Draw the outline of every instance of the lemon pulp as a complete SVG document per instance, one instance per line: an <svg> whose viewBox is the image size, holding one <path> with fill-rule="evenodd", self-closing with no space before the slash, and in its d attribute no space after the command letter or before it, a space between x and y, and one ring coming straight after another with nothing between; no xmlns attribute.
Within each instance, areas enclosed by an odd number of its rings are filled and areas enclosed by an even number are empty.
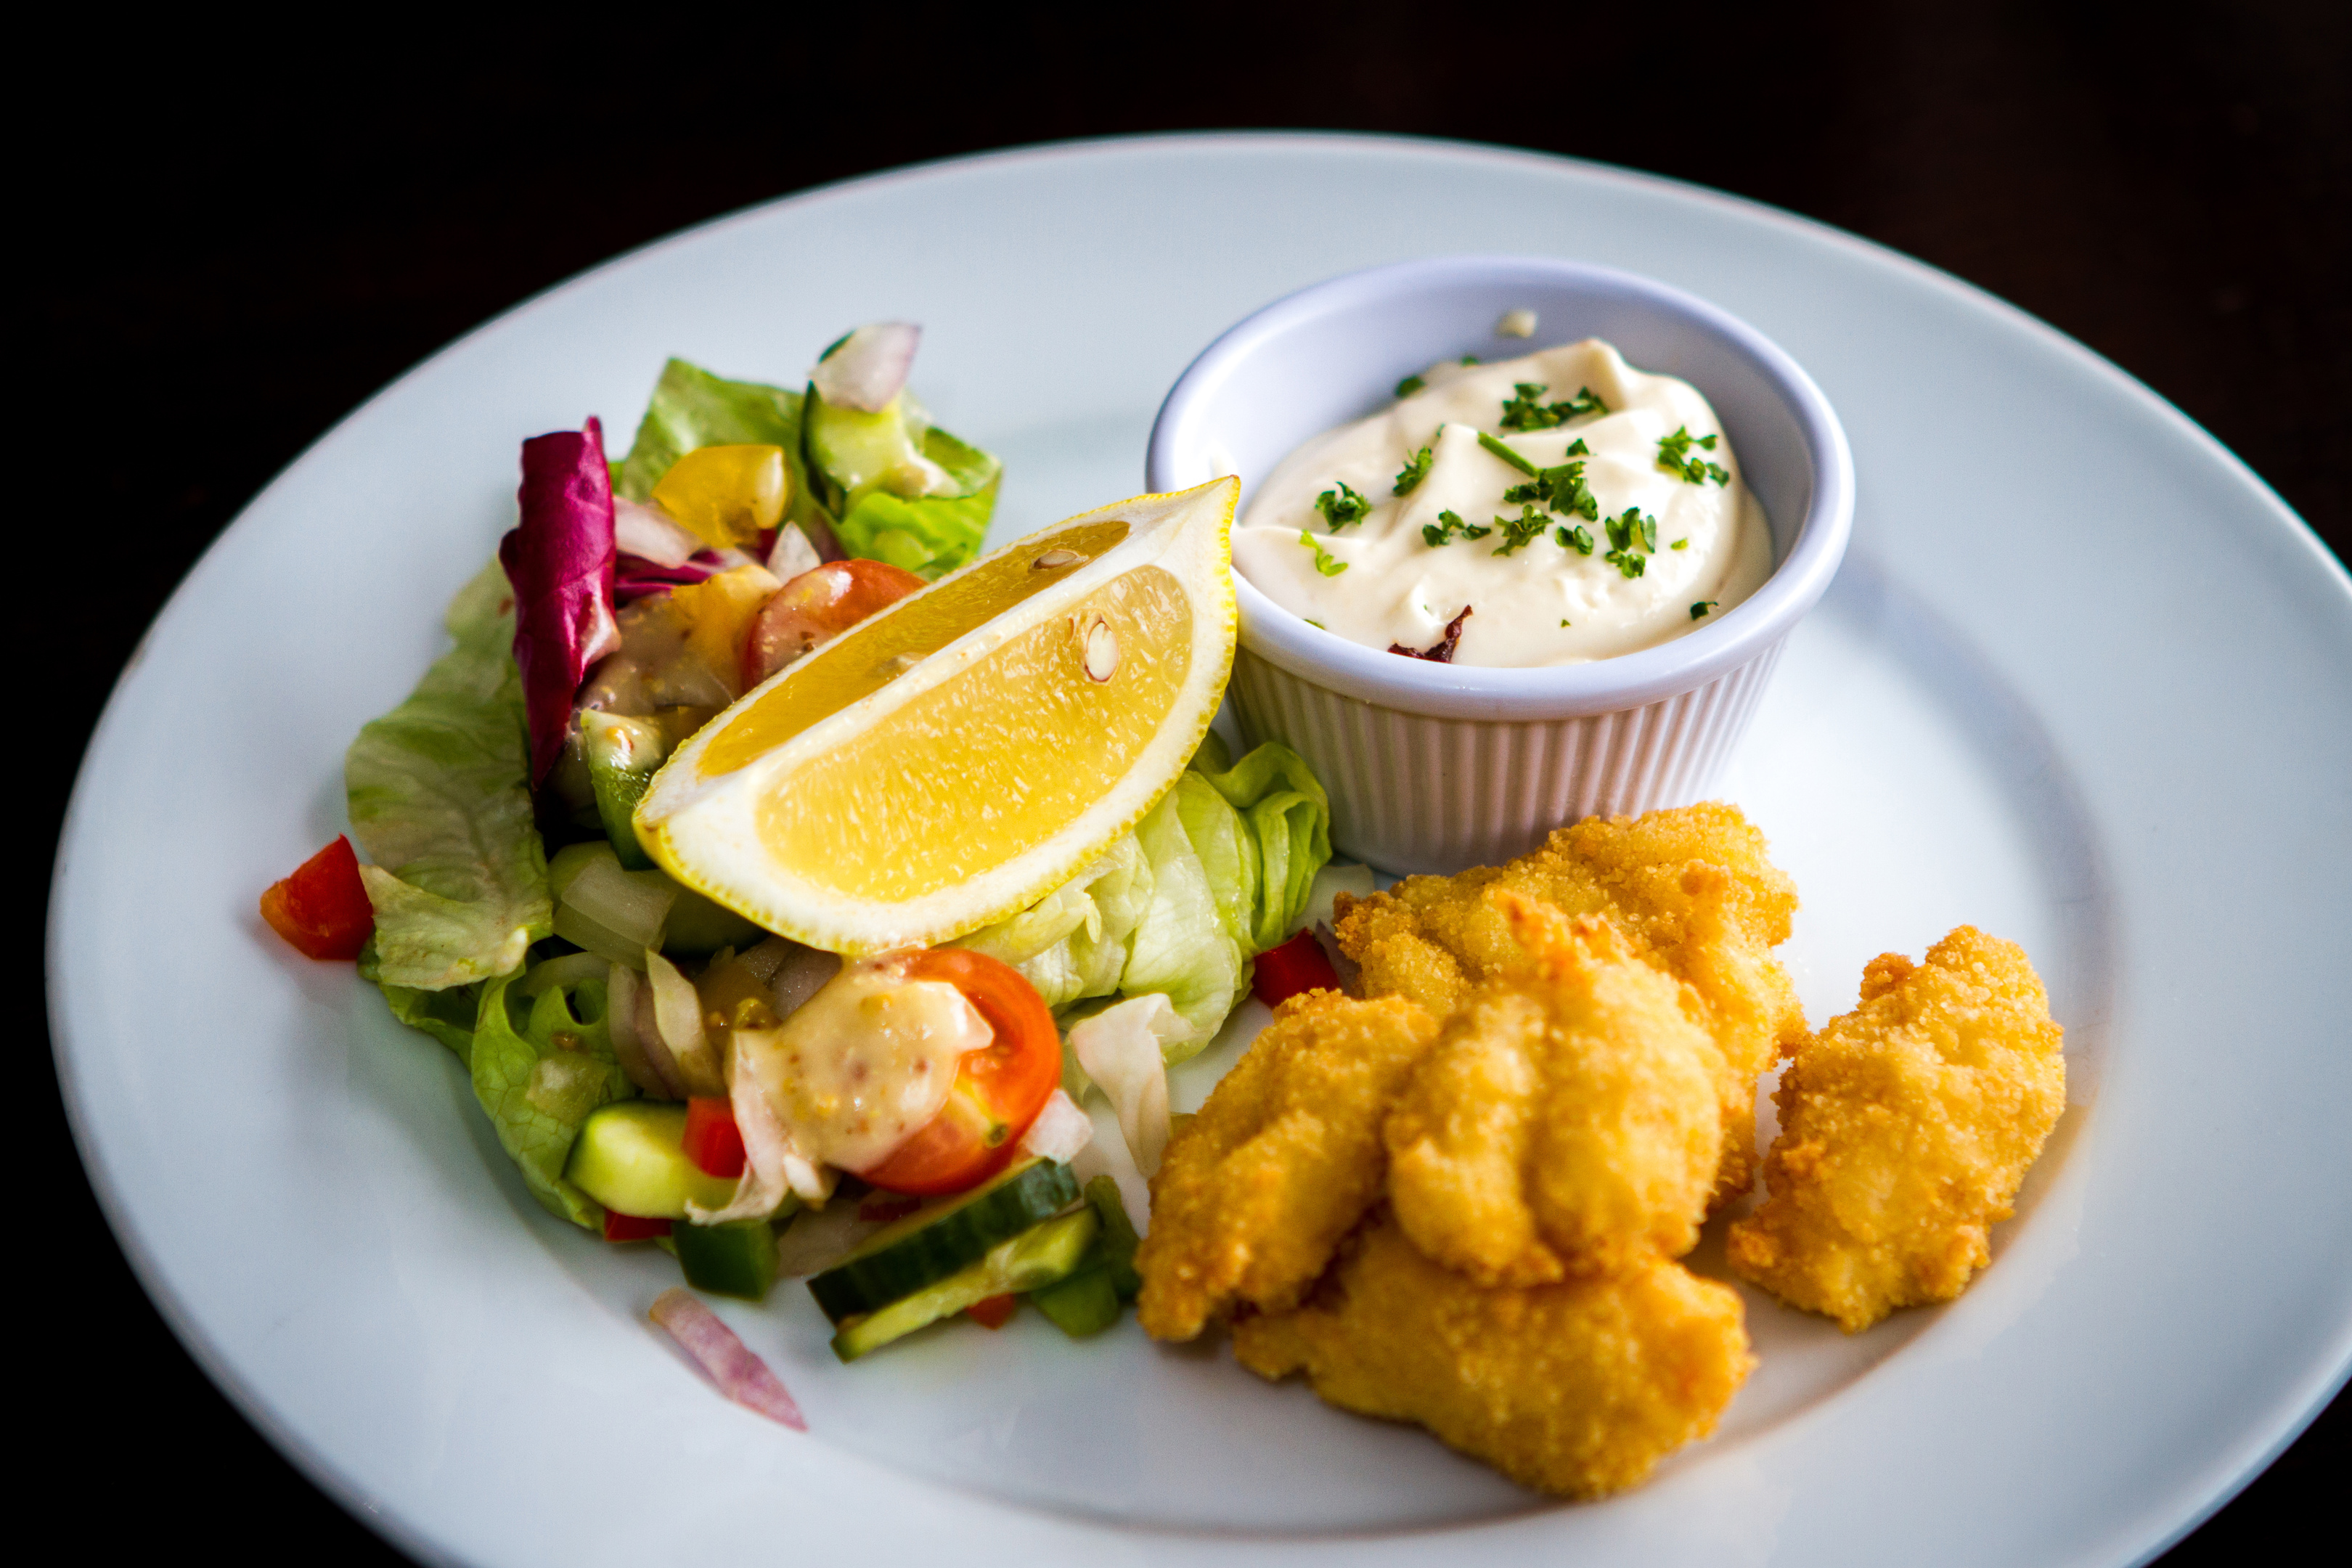
<svg viewBox="0 0 2352 1568"><path fill-rule="evenodd" d="M1130 530L1127 521L1111 519L1041 535L1027 548L990 558L847 634L789 668L777 686L755 700L712 740L699 763L702 777L717 777L741 768L833 714L883 688L913 664L1076 571L1123 541Z"/></svg>
<svg viewBox="0 0 2352 1568"><path fill-rule="evenodd" d="M894 902L921 897L1013 858L1067 826L1129 771L1171 711L1189 674L1192 609L1181 583L1163 568L1148 564L1111 580L1072 609L1015 637L988 661L921 694L879 724L764 784L757 817L761 838L814 885L851 898Z"/></svg>

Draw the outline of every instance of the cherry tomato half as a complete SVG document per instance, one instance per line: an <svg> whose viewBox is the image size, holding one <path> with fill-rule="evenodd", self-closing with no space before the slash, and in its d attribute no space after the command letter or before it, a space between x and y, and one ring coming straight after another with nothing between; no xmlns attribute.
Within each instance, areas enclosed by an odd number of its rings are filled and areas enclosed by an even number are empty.
<svg viewBox="0 0 2352 1568"><path fill-rule="evenodd" d="M754 619L743 646L741 676L746 691L819 645L875 613L926 586L920 576L884 562L858 559L824 563L794 577L772 595Z"/></svg>
<svg viewBox="0 0 2352 1568"><path fill-rule="evenodd" d="M928 1195L961 1191L985 1180L1008 1163L1025 1132L1061 1080L1059 1032L1043 998L1016 970L998 960L959 948L939 948L917 954L907 963L908 980L943 981L955 985L994 1031L992 1045L964 1056L943 1108L882 1163L857 1173L874 1185L902 1193Z"/></svg>

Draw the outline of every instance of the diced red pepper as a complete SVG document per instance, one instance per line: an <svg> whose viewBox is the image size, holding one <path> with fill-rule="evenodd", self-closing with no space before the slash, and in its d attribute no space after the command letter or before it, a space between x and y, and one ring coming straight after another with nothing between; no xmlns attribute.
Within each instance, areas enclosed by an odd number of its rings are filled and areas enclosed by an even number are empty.
<svg viewBox="0 0 2352 1568"><path fill-rule="evenodd" d="M1257 955L1252 988L1257 997L1271 1007L1296 994L1317 989L1339 989L1339 980L1329 959L1312 931L1301 931L1287 941Z"/></svg>
<svg viewBox="0 0 2352 1568"><path fill-rule="evenodd" d="M1013 1315L1017 1308L1017 1298L1011 1294L1001 1294L982 1300L966 1309L966 1315L992 1331L999 1329Z"/></svg>
<svg viewBox="0 0 2352 1568"><path fill-rule="evenodd" d="M604 1215L604 1237L608 1242L631 1242L649 1239L670 1235L673 1222L666 1218L647 1218L624 1215L607 1208Z"/></svg>
<svg viewBox="0 0 2352 1568"><path fill-rule="evenodd" d="M683 1151L700 1170L714 1177L731 1179L740 1176L747 1163L746 1149L727 1097L690 1097L683 1139Z"/></svg>
<svg viewBox="0 0 2352 1568"><path fill-rule="evenodd" d="M258 905L264 920L285 940L310 959L348 961L356 958L373 933L373 913L349 838L340 836L286 878L272 885L262 895Z"/></svg>

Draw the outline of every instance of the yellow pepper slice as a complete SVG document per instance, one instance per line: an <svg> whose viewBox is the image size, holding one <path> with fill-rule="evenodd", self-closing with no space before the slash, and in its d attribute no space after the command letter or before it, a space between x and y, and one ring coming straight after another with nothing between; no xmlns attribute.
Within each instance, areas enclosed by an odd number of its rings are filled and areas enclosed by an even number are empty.
<svg viewBox="0 0 2352 1568"><path fill-rule="evenodd" d="M758 534L779 524L789 498L787 470L782 448L775 445L715 445L695 449L679 458L651 491L651 500L685 529L713 548L749 548L756 543Z"/></svg>

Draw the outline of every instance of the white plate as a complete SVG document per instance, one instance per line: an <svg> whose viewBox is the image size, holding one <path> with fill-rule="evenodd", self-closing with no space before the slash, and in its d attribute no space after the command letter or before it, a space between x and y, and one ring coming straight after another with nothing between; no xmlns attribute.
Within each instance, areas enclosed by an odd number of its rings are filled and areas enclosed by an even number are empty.
<svg viewBox="0 0 2352 1568"><path fill-rule="evenodd" d="M1074 146L960 162L822 191L718 223L602 268L482 329L389 387L281 476L205 556L142 645L90 746L62 844L48 957L60 1075L100 1195L149 1289L205 1367L297 1463L403 1545L427 1557L487 1563L766 1560L1172 1562L1294 1557L1675 1563L2123 1563L2154 1552L2241 1483L2343 1379L2352 1350L2352 587L2311 536L2245 469L2164 403L2067 340L1943 276L1829 230L1668 183L1535 156L1384 140L1209 137ZM296 958L257 922L257 892L342 826L339 757L357 724L401 699L436 649L436 612L509 523L518 438L599 412L624 441L665 355L786 382L848 322L903 315L928 324L916 384L947 424L1007 459L998 538L1132 491L1156 402L1192 354L1238 316L1307 280L1417 253L1551 251L1645 272L1723 304L1788 347L1829 392L1853 434L1862 500L1846 574L1793 643L1734 781L1807 900L1787 955L1816 1021L1849 1004L1864 959L1971 921L2028 945L2067 1029L2074 1105L1972 1291L1854 1338L1750 1296L1762 1365L1713 1441L1675 1457L1648 1488L1597 1507L1549 1506L1411 1430L1355 1420L1238 1371L1221 1350L1156 1350L1132 1329L1071 1345L1029 1313L999 1336L957 1329L843 1370L797 1289L726 1313L802 1398L814 1435L797 1437L719 1401L643 1321L668 1264L591 1242L525 1198L445 1052L398 1027L346 968Z"/></svg>

